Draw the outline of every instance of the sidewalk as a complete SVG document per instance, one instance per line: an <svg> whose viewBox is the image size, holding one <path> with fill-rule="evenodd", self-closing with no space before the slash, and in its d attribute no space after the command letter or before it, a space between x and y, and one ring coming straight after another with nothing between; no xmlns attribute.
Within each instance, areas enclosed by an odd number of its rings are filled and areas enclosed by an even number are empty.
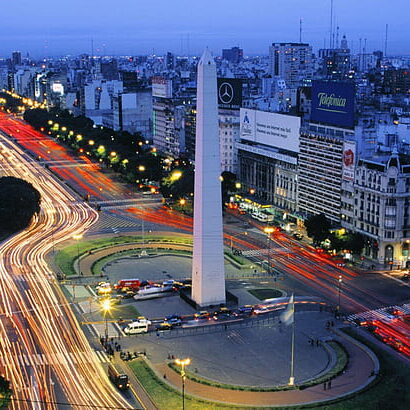
<svg viewBox="0 0 410 410"><path fill-rule="evenodd" d="M342 343L349 355L349 362L345 372L332 380L332 386L330 390L324 390L323 384L316 385L302 390L294 390L274 392L257 392L241 391L219 388L198 383L188 379L185 382L185 390L187 394L199 397L207 400L232 404L260 407L268 406L275 407L298 405L323 402L331 400L348 395L363 388L371 382L375 376L370 376L373 372L377 372L379 364L377 359L367 348L356 341L336 330L337 335L335 339ZM181 385L181 380L180 375L168 367L164 362L154 368L158 376L162 378L166 374L166 379L169 384L176 389L180 391Z"/></svg>

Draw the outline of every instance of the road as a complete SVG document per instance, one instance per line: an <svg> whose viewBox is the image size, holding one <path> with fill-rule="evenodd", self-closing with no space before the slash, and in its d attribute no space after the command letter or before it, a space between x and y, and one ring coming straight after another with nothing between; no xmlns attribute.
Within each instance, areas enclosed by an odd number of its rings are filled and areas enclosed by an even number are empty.
<svg viewBox="0 0 410 410"><path fill-rule="evenodd" d="M0 289L2 297L0 301L0 371L11 383L13 393L11 409L46 409L64 408L63 403L69 403L69 408L132 408L125 399L111 385L76 320L72 311L45 261L45 256L52 246L87 230L98 218L97 212L78 200L46 170L30 158L17 146L0 134L0 174L21 177L30 182L40 191L42 198L42 211L25 231L15 235L0 245Z"/></svg>

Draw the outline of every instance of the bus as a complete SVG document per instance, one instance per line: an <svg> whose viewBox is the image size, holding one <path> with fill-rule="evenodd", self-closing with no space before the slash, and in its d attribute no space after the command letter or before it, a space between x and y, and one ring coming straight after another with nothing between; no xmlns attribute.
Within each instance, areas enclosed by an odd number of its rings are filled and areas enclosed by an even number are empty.
<svg viewBox="0 0 410 410"><path fill-rule="evenodd" d="M128 389L130 384L129 383L128 375L121 373L118 372L112 364L109 364L108 369L108 376L111 381L118 389L122 390L126 390Z"/></svg>

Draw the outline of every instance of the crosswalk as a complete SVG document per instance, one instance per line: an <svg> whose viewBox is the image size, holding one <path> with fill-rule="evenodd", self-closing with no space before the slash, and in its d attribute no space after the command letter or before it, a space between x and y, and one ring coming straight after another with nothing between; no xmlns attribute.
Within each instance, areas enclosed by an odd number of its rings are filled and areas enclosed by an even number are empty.
<svg viewBox="0 0 410 410"><path fill-rule="evenodd" d="M108 213L104 213L98 221L93 226L90 231L91 233L95 233L99 232L104 233L104 232L109 233L113 232L116 233L124 229L131 229L136 230L137 228L141 229L141 223L133 218L127 218L126 216L122 216L118 215L118 216Z"/></svg>
<svg viewBox="0 0 410 410"><path fill-rule="evenodd" d="M246 257L253 257L257 256L273 254L281 250L283 251L283 248L281 247L273 247L270 249L261 249L242 251L241 254Z"/></svg>
<svg viewBox="0 0 410 410"><path fill-rule="evenodd" d="M93 363L98 362L103 364L110 362L109 356L103 351L99 350L94 350L91 357L88 352L74 352L62 354L63 353L44 354L40 353L28 355L24 354L16 355L11 355L6 357L0 355L0 367L7 367L9 366L14 367L17 361L22 366L35 366L58 365L62 363L72 363L76 365L81 365L85 363Z"/></svg>
<svg viewBox="0 0 410 410"><path fill-rule="evenodd" d="M399 305L393 305L385 307L367 311L354 314L347 316L347 320L352 322L356 320L364 320L368 321L377 320L391 320L393 316L390 312L397 310L406 314L410 314L410 302L409 304Z"/></svg>

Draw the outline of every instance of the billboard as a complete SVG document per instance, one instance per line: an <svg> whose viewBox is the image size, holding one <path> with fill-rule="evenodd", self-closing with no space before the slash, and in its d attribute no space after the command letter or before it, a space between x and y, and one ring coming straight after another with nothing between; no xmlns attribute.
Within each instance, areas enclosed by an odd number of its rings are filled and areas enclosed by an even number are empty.
<svg viewBox="0 0 410 410"><path fill-rule="evenodd" d="M222 78L217 78L218 98L218 104L219 108L224 109L234 109L239 110L242 104L242 79Z"/></svg>
<svg viewBox="0 0 410 410"><path fill-rule="evenodd" d="M345 181L353 181L354 179L355 166L356 156L356 146L355 142L351 141L345 141L343 147L343 158L342 179Z"/></svg>
<svg viewBox="0 0 410 410"><path fill-rule="evenodd" d="M314 122L324 123L330 125L350 128L354 128L354 107L355 93L354 84L342 82L316 81L313 81L312 90L311 121Z"/></svg>
<svg viewBox="0 0 410 410"><path fill-rule="evenodd" d="M240 135L241 139L295 152L299 152L299 143L300 127L301 121L299 117L250 109L240 108Z"/></svg>
<svg viewBox="0 0 410 410"><path fill-rule="evenodd" d="M152 80L152 97L167 98L172 98L172 80L166 79L162 77L153 77Z"/></svg>

